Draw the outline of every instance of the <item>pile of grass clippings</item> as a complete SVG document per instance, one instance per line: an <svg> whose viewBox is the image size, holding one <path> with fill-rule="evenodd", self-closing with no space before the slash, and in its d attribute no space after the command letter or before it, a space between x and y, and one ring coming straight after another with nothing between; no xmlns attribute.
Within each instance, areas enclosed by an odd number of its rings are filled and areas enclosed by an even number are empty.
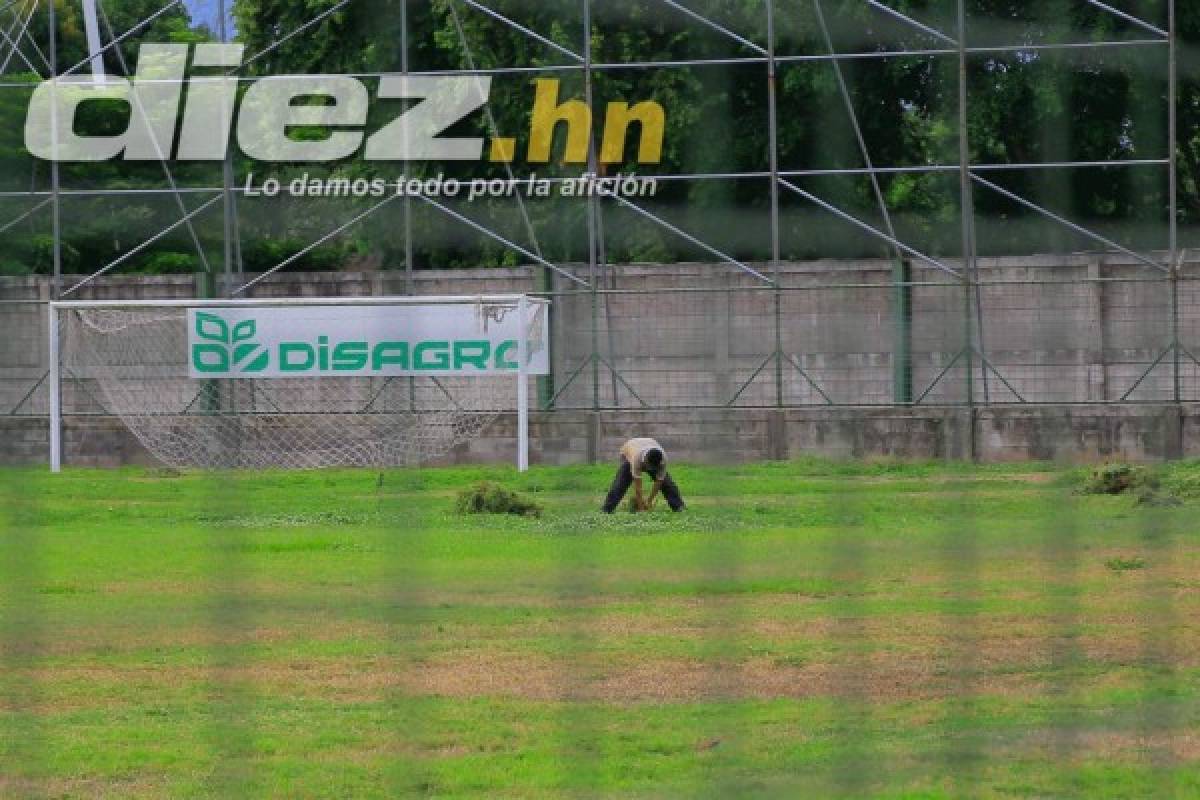
<svg viewBox="0 0 1200 800"><path fill-rule="evenodd" d="M508 514L527 517L541 517L544 509L541 505L530 499L490 481L483 481L460 493L457 499L456 510L461 514Z"/></svg>
<svg viewBox="0 0 1200 800"><path fill-rule="evenodd" d="M1116 495L1128 492L1137 492L1141 494L1158 490L1160 483L1158 478L1148 467L1119 463L1098 467L1086 478L1080 489L1081 494L1101 494Z"/></svg>

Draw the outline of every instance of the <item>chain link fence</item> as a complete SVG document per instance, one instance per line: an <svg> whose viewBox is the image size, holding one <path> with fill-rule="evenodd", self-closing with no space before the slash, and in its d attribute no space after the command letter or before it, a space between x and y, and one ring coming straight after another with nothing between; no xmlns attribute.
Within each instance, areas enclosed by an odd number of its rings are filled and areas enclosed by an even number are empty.
<svg viewBox="0 0 1200 800"><path fill-rule="evenodd" d="M975 282L917 281L889 283L886 271L790 275L780 289L749 286L720 287L725 278L700 279L687 288L621 289L556 296L557 334L552 408L636 408L977 405L1189 402L1196 400L1195 313L1187 298L1195 298L1195 276L1185 273L1177 280L1094 266L1013 277L1001 268ZM1079 277L1057 276L1075 270ZM1184 298L1176 309L1172 297Z"/></svg>
<svg viewBox="0 0 1200 800"><path fill-rule="evenodd" d="M1199 401L1200 277L1189 264L1176 275L1146 275L1146 269L1079 257L1052 261L1030 259L985 265L976 281L945 281L936 274L913 274L912 264L791 265L778 271L778 289L716 265L615 267L594 291L560 288L540 293L552 300L552 375L541 382L538 399L541 410L966 406L1074 404L1154 404ZM36 299L7 299L0 303L0 407L7 416L44 416L47 412L44 302ZM433 291L528 290L536 284L528 271L502 270L493 281L449 271L425 276ZM183 297L193 290L189 280L139 282L125 278L118 285L97 284L94 296ZM387 280L348 274L331 280L325 288L347 296L388 290ZM263 286L262 295L309 294L311 281L283 279ZM106 413L101 403L77 386L67 414ZM6 295L37 294L46 288L32 281Z"/></svg>

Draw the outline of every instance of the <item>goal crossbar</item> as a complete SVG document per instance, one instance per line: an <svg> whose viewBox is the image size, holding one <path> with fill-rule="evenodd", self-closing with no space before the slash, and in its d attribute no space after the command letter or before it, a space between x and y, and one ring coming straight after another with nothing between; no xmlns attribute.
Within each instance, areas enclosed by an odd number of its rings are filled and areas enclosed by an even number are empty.
<svg viewBox="0 0 1200 800"><path fill-rule="evenodd" d="M523 301L531 306L538 305L549 306L550 300L529 295L515 294L496 295L426 296L389 296L318 298L221 299L119 300L57 301L49 303L50 308L57 310L76 310L177 308L276 307L299 306L384 306L407 305L515 305Z"/></svg>

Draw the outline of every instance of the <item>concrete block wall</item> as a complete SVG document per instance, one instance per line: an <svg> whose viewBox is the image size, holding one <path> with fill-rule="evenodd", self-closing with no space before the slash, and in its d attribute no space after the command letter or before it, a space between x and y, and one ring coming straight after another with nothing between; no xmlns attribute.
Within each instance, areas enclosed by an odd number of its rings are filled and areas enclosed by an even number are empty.
<svg viewBox="0 0 1200 800"><path fill-rule="evenodd" d="M8 417L0 416L0 464L11 466L48 465L48 424L46 418L32 417Z"/></svg>
<svg viewBox="0 0 1200 800"><path fill-rule="evenodd" d="M44 305L36 301L27 302L0 303L0 414L45 414L48 407L47 392L42 381L48 361L47 352L47 329Z"/></svg>
<svg viewBox="0 0 1200 800"><path fill-rule="evenodd" d="M1162 402L1174 398L1172 360L1143 376L1170 342L1170 283L1144 265L1103 255L983 259L979 264L982 286L970 302L983 318L972 334L988 361L985 371L978 353L970 353L976 403ZM603 298L596 335L604 364L600 370L600 405L637 407L639 397L649 405L726 405L739 389L738 405L763 406L777 403L773 367L746 385L774 348L774 295L750 276L717 265L615 266L604 283L634 293ZM781 284L792 290L781 294L782 342L789 366L783 373L784 405L824 404L814 382L835 404L892 405L896 332L890 262L829 262L781 265ZM966 357L945 371L963 352L966 333L964 288L946 274L913 266L911 349L914 391L933 404L958 404L966 398ZM560 299L556 340L556 374L569 376L591 353L590 297ZM1181 335L1193 352L1200 352L1200 272L1188 264L1181 287ZM591 377L586 373L559 401L565 407L591 407L593 400ZM1200 364L1182 357L1180 368L1186 399L1200 399ZM614 365L622 380L614 380L607 365Z"/></svg>
<svg viewBox="0 0 1200 800"><path fill-rule="evenodd" d="M1114 460L1150 461L1200 456L1200 439L1185 441L1183 423L1186 418L1189 426L1196 423L1197 408L1168 405L1150 406L1107 405L1103 406L979 409L976 423L977 454L980 460L990 462L1057 460L1086 463Z"/></svg>
<svg viewBox="0 0 1200 800"><path fill-rule="evenodd" d="M838 459L967 460L973 458L986 462L1049 460L1077 463L1112 461L1148 462L1200 456L1200 405L1166 406L1073 406L1001 407L971 411L959 408L875 409L708 409L642 412L558 412L534 414L531 424L531 461L542 466L615 462L620 444L632 435L653 435L661 441L674 460L687 463L730 464L819 456ZM154 459L116 417L70 417L64 427L65 463L75 467L108 467L155 464ZM48 451L48 427L45 419L0 417L0 464L45 465ZM516 416L504 414L480 437L438 460L433 464L515 463Z"/></svg>

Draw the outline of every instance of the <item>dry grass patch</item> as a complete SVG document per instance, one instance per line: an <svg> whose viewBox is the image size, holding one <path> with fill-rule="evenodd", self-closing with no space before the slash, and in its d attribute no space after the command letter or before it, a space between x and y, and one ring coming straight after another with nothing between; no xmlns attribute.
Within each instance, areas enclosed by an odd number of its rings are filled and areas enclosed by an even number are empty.
<svg viewBox="0 0 1200 800"><path fill-rule="evenodd" d="M1021 742L1014 750L1038 753L1049 753L1076 763L1099 760L1132 762L1144 760L1149 755L1158 760L1165 760L1176 765L1200 763L1200 734L1187 729L1144 731L1114 730L1084 730L1056 729L1041 731Z"/></svg>

